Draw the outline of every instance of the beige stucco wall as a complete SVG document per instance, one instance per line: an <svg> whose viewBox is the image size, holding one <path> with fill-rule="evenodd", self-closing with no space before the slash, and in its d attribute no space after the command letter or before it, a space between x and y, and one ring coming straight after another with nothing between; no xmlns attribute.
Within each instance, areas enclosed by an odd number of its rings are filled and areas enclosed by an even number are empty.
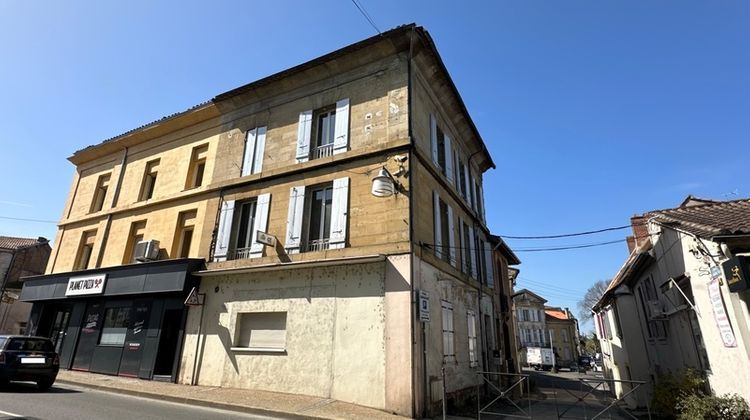
<svg viewBox="0 0 750 420"><path fill-rule="evenodd" d="M293 269L206 277L202 279L201 290L206 296L196 379L200 385L255 389L319 396L409 414L411 407L410 348L402 345L409 342L409 313L408 258L394 257L394 261ZM286 352L282 354L253 353L231 351L238 312L275 312L287 312ZM189 314L179 382L191 383L200 308L192 308ZM393 387L387 387L388 379Z"/></svg>

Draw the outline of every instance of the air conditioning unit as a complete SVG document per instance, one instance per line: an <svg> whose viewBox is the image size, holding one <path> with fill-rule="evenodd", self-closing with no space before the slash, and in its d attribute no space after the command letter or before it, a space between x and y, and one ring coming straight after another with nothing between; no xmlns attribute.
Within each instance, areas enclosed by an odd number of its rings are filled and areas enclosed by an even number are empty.
<svg viewBox="0 0 750 420"><path fill-rule="evenodd" d="M134 254L135 252L135 259L140 262L153 261L158 259L159 251L159 244L160 244L158 240L148 240L146 241L140 241L136 244Z"/></svg>

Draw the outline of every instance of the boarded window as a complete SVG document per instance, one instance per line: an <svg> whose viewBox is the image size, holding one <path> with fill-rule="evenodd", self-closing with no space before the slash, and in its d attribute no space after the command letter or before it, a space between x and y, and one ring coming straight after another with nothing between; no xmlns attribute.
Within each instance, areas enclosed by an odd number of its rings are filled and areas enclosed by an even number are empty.
<svg viewBox="0 0 750 420"><path fill-rule="evenodd" d="M252 349L262 351L282 351L286 349L286 330L287 312L254 312L252 313L238 313L237 320L236 333L234 347Z"/></svg>

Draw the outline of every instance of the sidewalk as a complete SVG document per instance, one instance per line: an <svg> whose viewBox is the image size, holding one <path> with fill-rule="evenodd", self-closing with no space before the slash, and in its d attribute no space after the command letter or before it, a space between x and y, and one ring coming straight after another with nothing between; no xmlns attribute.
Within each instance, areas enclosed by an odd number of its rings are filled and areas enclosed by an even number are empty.
<svg viewBox="0 0 750 420"><path fill-rule="evenodd" d="M209 407L275 417L305 419L387 419L392 420L405 418L374 409L324 398L273 392L175 384L74 371L60 370L56 383L73 385L123 394L187 404Z"/></svg>

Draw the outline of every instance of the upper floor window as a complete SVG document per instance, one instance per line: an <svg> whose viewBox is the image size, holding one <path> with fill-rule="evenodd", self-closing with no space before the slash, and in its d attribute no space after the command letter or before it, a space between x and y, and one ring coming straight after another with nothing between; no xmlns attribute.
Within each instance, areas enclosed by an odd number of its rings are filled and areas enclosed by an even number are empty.
<svg viewBox="0 0 750 420"><path fill-rule="evenodd" d="M97 231L95 229L90 231L83 232L80 242L78 252L76 258L75 270L85 270L88 268L93 250L96 235Z"/></svg>
<svg viewBox="0 0 750 420"><path fill-rule="evenodd" d="M454 154L451 139L443 130L438 123L435 115L430 113L430 133L432 153L433 162L438 166L442 174L447 178L450 183L455 183L454 162Z"/></svg>
<svg viewBox="0 0 750 420"><path fill-rule="evenodd" d="M195 223L197 215L197 210L188 210L180 213L178 217L178 223L173 243L173 250L172 255L176 258L188 258L190 254L190 250L192 243Z"/></svg>
<svg viewBox="0 0 750 420"><path fill-rule="evenodd" d="M477 347L476 320L476 314L472 311L467 311L467 329L468 343L469 361L470 367L474 367L478 366Z"/></svg>
<svg viewBox="0 0 750 420"><path fill-rule="evenodd" d="M216 245L214 251L214 261L262 257L264 250L264 245L256 241L258 232L266 233L271 197L270 193L265 193L253 198L235 202L235 200L226 200L222 203Z"/></svg>
<svg viewBox="0 0 750 420"><path fill-rule="evenodd" d="M245 147L241 172L241 176L246 176L252 174L261 173L265 147L266 132L267 128L264 126L251 129L246 133Z"/></svg>
<svg viewBox="0 0 750 420"><path fill-rule="evenodd" d="M453 209L446 202L441 199L437 191L433 191L433 198L434 228L434 246L435 256L457 267L454 233Z"/></svg>
<svg viewBox="0 0 750 420"><path fill-rule="evenodd" d="M147 162L142 182L140 197L141 202L152 198L155 188L160 159L157 159Z"/></svg>
<svg viewBox="0 0 750 420"><path fill-rule="evenodd" d="M132 222L130 230L126 243L126 247L123 259L123 264L128 264L137 262L135 248L138 243L144 240L146 221L142 220L143 221Z"/></svg>
<svg viewBox="0 0 750 420"><path fill-rule="evenodd" d="M208 144L194 147L192 151L186 184L186 189L196 188L203 185L208 151Z"/></svg>
<svg viewBox="0 0 750 420"><path fill-rule="evenodd" d="M97 183L92 202L90 208L90 213L101 211L103 208L109 185L111 175L110 173L99 176Z"/></svg>
<svg viewBox="0 0 750 420"><path fill-rule="evenodd" d="M473 265L472 263L473 247L473 229L468 226L462 218L459 222L460 231L461 267L462 272L473 275L476 270L472 269Z"/></svg>
<svg viewBox="0 0 750 420"><path fill-rule="evenodd" d="M323 184L308 188L303 186L293 187L290 191L290 198L285 249L290 253L342 248L345 246L346 239L348 206L349 178L339 178L330 183Z"/></svg>
<svg viewBox="0 0 750 420"><path fill-rule="evenodd" d="M297 162L305 162L311 159L317 159L345 152L348 148L349 132L349 98L338 101L334 104L314 110L304 111L299 115L298 135L296 156Z"/></svg>

